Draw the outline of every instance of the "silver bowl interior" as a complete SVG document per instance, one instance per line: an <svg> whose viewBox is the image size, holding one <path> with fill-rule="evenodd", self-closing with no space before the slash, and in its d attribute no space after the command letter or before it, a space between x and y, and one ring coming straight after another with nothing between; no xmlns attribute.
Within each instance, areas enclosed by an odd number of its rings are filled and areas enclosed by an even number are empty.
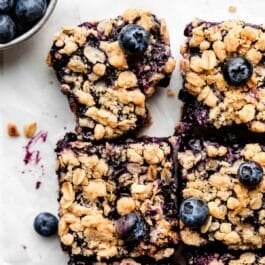
<svg viewBox="0 0 265 265"><path fill-rule="evenodd" d="M38 32L44 25L47 21L53 12L58 0L50 0L50 2L46 11L46 12L39 22L35 25L29 30L23 34L17 37L11 41L7 43L3 44L0 44L0 51L3 50L8 49L15 46L20 43L28 39Z"/></svg>

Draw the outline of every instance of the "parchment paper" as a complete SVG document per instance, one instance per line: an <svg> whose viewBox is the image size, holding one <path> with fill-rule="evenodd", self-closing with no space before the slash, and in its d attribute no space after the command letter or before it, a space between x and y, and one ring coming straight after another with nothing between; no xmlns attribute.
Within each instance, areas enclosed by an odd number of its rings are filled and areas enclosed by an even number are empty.
<svg viewBox="0 0 265 265"><path fill-rule="evenodd" d="M72 130L74 126L73 119L65 97L60 93L58 84L53 73L45 64L45 59L48 52L53 34L57 32L62 25L75 25L87 20L114 17L130 7L150 9L159 16L165 18L169 26L172 48L175 58L179 60L179 46L184 41L183 30L186 24L196 17L214 21L218 21L230 18L240 18L253 23L265 23L265 2L261 0L182 0L98 0L94 1L82 0L60 0L53 15L41 31L30 40L13 49L6 51L0 55L0 177L0 265L62 265L67 264L67 256L62 252L57 237L45 239L34 232L32 223L35 216L42 211L57 213L57 179L55 173L55 156L53 151L57 140L61 138L67 130ZM177 68L169 86L176 92L176 97L168 97L165 89L161 89L149 103L151 113L153 117L153 125L143 133L154 136L166 136L173 133L174 126L179 117L180 105L177 99L177 92L181 85L181 79ZM23 161L28 140L24 137L13 138L7 137L6 126L8 122L16 123L21 132L24 124L30 121L37 121L38 129L42 133L48 132L46 141L38 140L29 148L33 154L32 162L26 165ZM236 6L238 12L234 13L227 12L230 5ZM39 151L40 161L36 163L35 158ZM36 182L40 182L40 187L36 189Z"/></svg>

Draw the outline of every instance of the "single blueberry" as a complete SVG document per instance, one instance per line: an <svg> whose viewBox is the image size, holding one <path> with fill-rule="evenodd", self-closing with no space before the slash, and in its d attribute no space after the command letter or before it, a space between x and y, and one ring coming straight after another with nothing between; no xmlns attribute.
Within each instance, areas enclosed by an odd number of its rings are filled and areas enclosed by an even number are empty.
<svg viewBox="0 0 265 265"><path fill-rule="evenodd" d="M248 187L254 187L258 185L261 181L263 176L263 169L260 165L255 162L250 161L248 162L243 162L239 167L237 173L239 180L242 184Z"/></svg>
<svg viewBox="0 0 265 265"><path fill-rule="evenodd" d="M45 14L47 8L47 4L46 0L17 0L15 8L15 14L19 21L24 24L30 23L39 19Z"/></svg>
<svg viewBox="0 0 265 265"><path fill-rule="evenodd" d="M48 237L53 235L57 233L58 225L58 220L53 214L45 212L44 212L37 215L34 221L34 228L37 233L45 237Z"/></svg>
<svg viewBox="0 0 265 265"><path fill-rule="evenodd" d="M179 215L183 223L190 227L194 228L198 228L203 225L206 220L208 216L209 210L208 206L206 202L200 199L193 197L188 199L184 200L180 206Z"/></svg>
<svg viewBox="0 0 265 265"><path fill-rule="evenodd" d="M14 0L0 0L0 12L3 13L8 13L13 8L14 4Z"/></svg>
<svg viewBox="0 0 265 265"><path fill-rule="evenodd" d="M15 38L16 32L16 26L14 22L10 16L2 14L0 14L0 43L6 43L10 41Z"/></svg>
<svg viewBox="0 0 265 265"><path fill-rule="evenodd" d="M148 46L149 38L149 34L143 27L133 24L129 24L122 28L122 29L120 33L119 32L118 40L121 47L124 51L126 53L130 55L142 55L146 50Z"/></svg>
<svg viewBox="0 0 265 265"><path fill-rule="evenodd" d="M73 142L77 140L77 135L75 133L69 132L65 135L64 139L66 143L67 142Z"/></svg>
<svg viewBox="0 0 265 265"><path fill-rule="evenodd" d="M132 242L139 241L146 233L146 225L144 221L139 215L134 213L130 213L119 218L116 223L116 229L118 236L122 239L127 242Z"/></svg>
<svg viewBox="0 0 265 265"><path fill-rule="evenodd" d="M228 84L234 86L238 86L246 84L247 82L250 78L253 72L253 67L252 65L246 58L242 57L234 57L224 63L223 68L223 74L224 78Z"/></svg>

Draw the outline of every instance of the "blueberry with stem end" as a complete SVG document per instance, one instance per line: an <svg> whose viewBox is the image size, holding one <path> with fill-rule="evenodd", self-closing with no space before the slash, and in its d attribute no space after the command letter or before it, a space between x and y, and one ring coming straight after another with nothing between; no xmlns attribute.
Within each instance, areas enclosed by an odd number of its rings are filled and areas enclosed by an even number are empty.
<svg viewBox="0 0 265 265"><path fill-rule="evenodd" d="M180 206L179 215L179 216L183 223L192 228L198 228L203 225L207 218L209 213L209 209L207 204L204 200L193 197L183 201Z"/></svg>
<svg viewBox="0 0 265 265"><path fill-rule="evenodd" d="M34 228L37 233L45 237L48 237L53 235L57 233L58 225L58 219L53 214L46 212L44 212L37 215L34 220Z"/></svg>
<svg viewBox="0 0 265 265"><path fill-rule="evenodd" d="M242 57L234 57L224 63L223 68L223 75L225 80L229 85L236 86L240 86L246 84L247 82L250 78L253 72L253 67L252 65L246 58Z"/></svg>
<svg viewBox="0 0 265 265"><path fill-rule="evenodd" d="M142 27L135 24L129 24L122 28L122 29L120 33L119 32L118 40L119 44L126 54L130 55L142 55L146 50L148 46L149 38L149 33Z"/></svg>
<svg viewBox="0 0 265 265"><path fill-rule="evenodd" d="M255 162L251 161L247 161L249 162L243 162L239 167L237 173L239 180L242 184L248 187L254 187L258 185L261 181L263 176L263 169L260 165Z"/></svg>
<svg viewBox="0 0 265 265"><path fill-rule="evenodd" d="M116 223L116 230L119 237L120 238L127 242L132 242L139 241L146 233L146 225L143 219L138 214L134 213L130 213L119 218Z"/></svg>

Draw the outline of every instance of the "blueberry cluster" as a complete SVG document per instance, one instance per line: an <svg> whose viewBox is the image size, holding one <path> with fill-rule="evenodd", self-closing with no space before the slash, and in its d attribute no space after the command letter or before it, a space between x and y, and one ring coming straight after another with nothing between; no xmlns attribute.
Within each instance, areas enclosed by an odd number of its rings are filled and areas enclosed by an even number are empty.
<svg viewBox="0 0 265 265"><path fill-rule="evenodd" d="M6 43L12 40L27 31L34 26L37 22L45 13L47 9L49 2L48 0L0 0L0 43Z"/></svg>

